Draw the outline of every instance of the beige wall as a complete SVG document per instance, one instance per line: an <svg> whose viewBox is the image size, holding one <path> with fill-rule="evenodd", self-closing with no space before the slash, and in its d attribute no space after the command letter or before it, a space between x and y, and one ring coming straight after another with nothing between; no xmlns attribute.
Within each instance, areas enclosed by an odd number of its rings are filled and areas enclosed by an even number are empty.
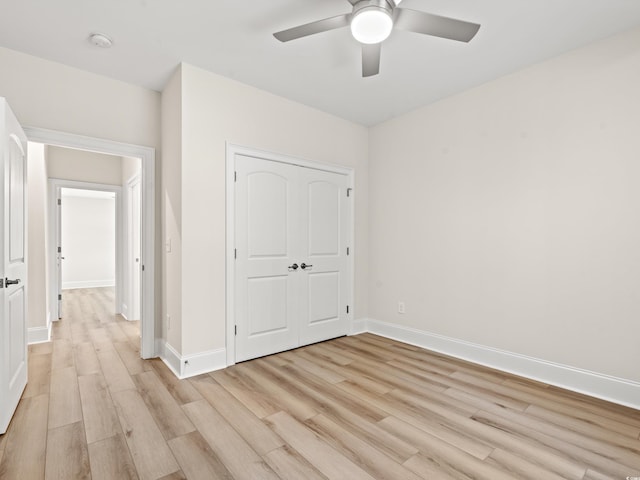
<svg viewBox="0 0 640 480"><path fill-rule="evenodd" d="M0 96L5 97L19 120L25 126L37 127L121 142L147 146L156 148L156 255L157 273L155 281L157 317L161 309L161 297L160 293L161 271L160 265L162 248L160 236L161 215L160 208L160 192L161 156L159 151L160 143L160 93L150 90L0 47Z"/></svg>
<svg viewBox="0 0 640 480"><path fill-rule="evenodd" d="M29 143L28 148L27 176L28 206L28 303L28 328L46 327L49 311L47 289L48 274L46 254L48 244L47 225L47 171L45 157L45 147L41 144Z"/></svg>
<svg viewBox="0 0 640 480"><path fill-rule="evenodd" d="M85 151L58 147L47 146L47 162L49 178L61 179L104 184L121 186L123 177L122 158L118 156L108 155Z"/></svg>
<svg viewBox="0 0 640 480"><path fill-rule="evenodd" d="M548 61L374 127L370 132L370 314L372 318L588 370L639 381L640 350L636 347L640 336L640 160L640 49L640 30L635 30ZM397 314L398 301L406 302L406 315Z"/></svg>
<svg viewBox="0 0 640 480"><path fill-rule="evenodd" d="M62 272L62 289L84 288L114 286L116 281L116 202L114 194L106 194L99 197L87 196L80 191L73 189L62 189L61 244L64 257ZM68 309L63 316L69 313Z"/></svg>
<svg viewBox="0 0 640 480"><path fill-rule="evenodd" d="M0 95L5 97L22 125L44 128L82 135L159 148L160 144L160 94L150 90L0 47Z"/></svg>
<svg viewBox="0 0 640 480"><path fill-rule="evenodd" d="M163 336L169 344L180 353L182 349L182 328L181 324L182 312L182 239L181 225L182 205L182 176L181 172L182 154L182 69L178 68L163 91L162 98L162 146L164 154L164 160L162 164L162 172L163 184L161 190L163 219L162 218L163 256L163 276L162 289L163 299L162 320ZM167 321L168 316L172 317L171 322ZM202 207L201 212L207 210Z"/></svg>
<svg viewBox="0 0 640 480"><path fill-rule="evenodd" d="M181 177L173 176L166 183L180 184L181 213L176 225L180 227L182 247L182 316L181 320L182 342L180 353L186 355L225 347L225 142L296 156L310 160L354 167L356 174L356 318L366 316L367 303L366 286L367 230L366 213L367 191L367 132L366 128L226 78L183 64L180 71L182 86L182 113ZM167 277L167 304L174 293L171 277ZM172 316L172 328L176 328L175 312L169 311ZM177 154L170 162L180 161Z"/></svg>

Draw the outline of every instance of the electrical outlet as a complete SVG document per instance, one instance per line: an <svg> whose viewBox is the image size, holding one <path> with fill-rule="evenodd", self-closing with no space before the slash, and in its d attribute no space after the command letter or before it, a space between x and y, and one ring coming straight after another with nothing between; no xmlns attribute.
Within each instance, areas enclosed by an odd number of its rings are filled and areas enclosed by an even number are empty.
<svg viewBox="0 0 640 480"><path fill-rule="evenodd" d="M403 302L398 302L398 313L403 314L405 313L405 303Z"/></svg>

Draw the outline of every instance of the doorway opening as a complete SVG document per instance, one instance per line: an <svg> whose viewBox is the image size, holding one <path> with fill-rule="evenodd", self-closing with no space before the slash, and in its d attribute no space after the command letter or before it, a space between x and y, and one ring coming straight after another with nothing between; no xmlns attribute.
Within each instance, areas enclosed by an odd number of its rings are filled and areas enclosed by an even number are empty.
<svg viewBox="0 0 640 480"><path fill-rule="evenodd" d="M57 183L49 188L49 239L58 239L56 216L58 196L63 188L71 188L98 191L115 191L116 211L121 214L116 226L115 293L116 311L132 321L136 315L140 320L140 354L142 358L157 358L155 312L155 153L153 148L35 128L25 127L25 132L30 142L35 142L51 147L108 155L138 160L140 168L115 186L98 183L56 179ZM58 290L63 284L53 275L49 275L50 281L48 286L52 318L57 318ZM58 254L56 241L50 241L57 251L49 247L48 262L49 273L58 272L57 265L65 255L64 249ZM131 240L131 229L137 226L139 234L137 240L139 247L135 248L135 240ZM130 203L135 204L139 214L132 219L132 212L126 208ZM130 261L138 264L139 276L137 282L133 275L135 268L130 265ZM137 302L131 299L131 292L138 284ZM136 202L127 197L129 193L138 195ZM101 178L93 178L99 182Z"/></svg>
<svg viewBox="0 0 640 480"><path fill-rule="evenodd" d="M120 217L116 207L116 192L66 187L56 187L59 191L59 201L57 207L57 225L59 236L57 244L58 270L58 318L63 318L64 314L61 299L65 292L74 289L105 288L116 291L116 267L119 255L116 226ZM114 313L119 313L118 303L114 300L112 307ZM118 291L123 294L120 287Z"/></svg>
<svg viewBox="0 0 640 480"><path fill-rule="evenodd" d="M123 225L123 214L122 187L115 185L101 184L54 178L50 178L48 182L49 198L49 238L54 239L50 242L48 255L50 272L50 303L54 312L53 319L63 319L66 313L63 308L63 296L72 289L87 288L111 288L114 301L111 307L113 314L122 314L126 319L127 300L130 296L129 285L125 282L126 265L124 257L124 245L128 243L129 232ZM51 171L60 174L62 170L56 160L56 155L51 155ZM58 154L66 155L65 149L57 149ZM81 158L87 159L82 152L75 152ZM115 158L105 158L110 162L121 161Z"/></svg>

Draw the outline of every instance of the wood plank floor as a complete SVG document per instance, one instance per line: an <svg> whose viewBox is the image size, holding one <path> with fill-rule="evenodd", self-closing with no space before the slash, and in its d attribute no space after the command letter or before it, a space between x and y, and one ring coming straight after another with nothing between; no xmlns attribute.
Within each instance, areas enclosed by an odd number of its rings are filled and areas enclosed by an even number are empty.
<svg viewBox="0 0 640 480"><path fill-rule="evenodd" d="M30 346L29 383L7 433L0 437L0 479L78 479L326 479L573 479L598 480L640 476L640 412L432 353L405 344L367 334L337 339L260 359L187 380L178 381L160 360L143 361L139 357L139 326L113 314L113 293L110 288L67 291L64 297L64 319L53 326L53 342Z"/></svg>

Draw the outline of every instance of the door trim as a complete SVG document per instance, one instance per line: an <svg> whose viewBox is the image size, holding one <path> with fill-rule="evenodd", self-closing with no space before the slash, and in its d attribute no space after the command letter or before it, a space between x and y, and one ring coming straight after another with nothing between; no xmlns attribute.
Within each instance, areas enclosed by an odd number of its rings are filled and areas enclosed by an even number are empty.
<svg viewBox="0 0 640 480"><path fill-rule="evenodd" d="M275 153L238 145L226 142L226 168L225 179L226 201L226 253L225 274L226 296L226 354L227 366L235 365L235 270L234 266L235 256L235 159L236 155L240 155L307 168L347 175L352 201L356 198L353 192L355 182L355 173L353 168L307 160L288 155ZM354 220L355 212L355 206L353 202L349 211L349 222L348 243L350 247L350 253L348 261L348 273L349 277L347 299L351 308L347 318L351 328L353 321L354 303L355 254L354 234L355 224Z"/></svg>
<svg viewBox="0 0 640 480"><path fill-rule="evenodd" d="M142 215L141 248L141 259L144 266L144 272L141 278L141 358L153 358L158 356L159 351L156 336L155 313L155 285L156 281L155 242L155 149L151 147L136 145L33 127L23 127L29 141L50 145L116 155L140 158L142 167L141 176L141 211Z"/></svg>

